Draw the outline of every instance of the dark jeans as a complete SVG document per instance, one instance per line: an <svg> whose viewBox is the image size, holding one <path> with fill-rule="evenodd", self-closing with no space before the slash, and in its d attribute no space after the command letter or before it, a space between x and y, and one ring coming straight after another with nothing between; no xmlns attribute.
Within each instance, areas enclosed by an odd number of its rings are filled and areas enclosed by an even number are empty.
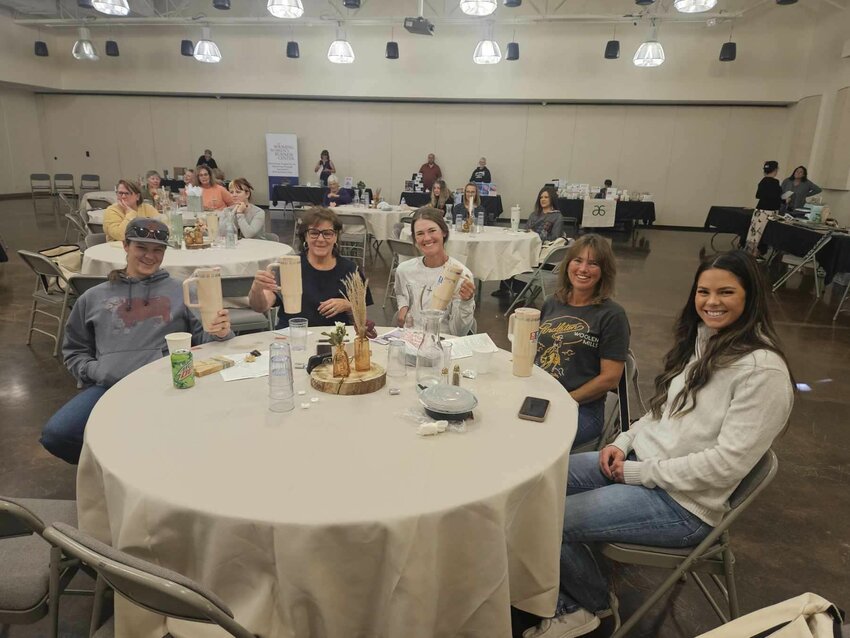
<svg viewBox="0 0 850 638"><path fill-rule="evenodd" d="M604 413L605 401L602 399L586 404L579 405L578 416L578 427L576 437L573 444L573 448L580 445L597 438L601 435L604 422Z"/></svg>
<svg viewBox="0 0 850 638"><path fill-rule="evenodd" d="M98 401L108 389L100 386L91 386L80 392L53 415L44 426L40 441L44 448L52 454L72 464L78 464L83 442L85 427L90 414Z"/></svg>

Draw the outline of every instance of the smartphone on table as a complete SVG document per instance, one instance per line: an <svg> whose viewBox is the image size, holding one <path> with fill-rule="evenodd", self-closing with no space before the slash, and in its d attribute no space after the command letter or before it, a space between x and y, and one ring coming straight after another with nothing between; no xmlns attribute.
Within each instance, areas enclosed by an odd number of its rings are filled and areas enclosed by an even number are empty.
<svg viewBox="0 0 850 638"><path fill-rule="evenodd" d="M521 419L539 422L544 422L550 405L550 400L539 398L529 396L525 398L517 416Z"/></svg>

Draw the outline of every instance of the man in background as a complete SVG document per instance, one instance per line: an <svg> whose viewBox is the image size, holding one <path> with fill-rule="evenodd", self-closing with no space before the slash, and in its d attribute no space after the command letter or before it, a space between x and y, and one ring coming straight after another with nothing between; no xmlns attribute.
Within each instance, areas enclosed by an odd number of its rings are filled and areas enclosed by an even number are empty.
<svg viewBox="0 0 850 638"><path fill-rule="evenodd" d="M206 149L203 155L200 156L197 161L196 166L200 166L204 165L211 169L217 169L218 167L216 162L212 156L212 150Z"/></svg>
<svg viewBox="0 0 850 638"><path fill-rule="evenodd" d="M423 180L423 186L426 191L430 191L435 181L442 178L442 173L439 165L435 164L435 155L431 152L427 157L427 162L420 167L418 171L422 174Z"/></svg>

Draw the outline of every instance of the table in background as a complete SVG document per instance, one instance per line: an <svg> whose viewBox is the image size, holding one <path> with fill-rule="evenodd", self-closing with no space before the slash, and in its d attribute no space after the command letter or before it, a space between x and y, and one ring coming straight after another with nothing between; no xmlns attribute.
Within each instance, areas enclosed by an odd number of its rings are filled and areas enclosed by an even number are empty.
<svg viewBox="0 0 850 638"><path fill-rule="evenodd" d="M717 233L726 233L738 235L739 240L739 246L744 247L754 208L722 206L711 206L705 221L704 226L706 230L713 230Z"/></svg>
<svg viewBox="0 0 850 638"><path fill-rule="evenodd" d="M615 224L624 224L628 222L634 223L639 221L646 225L651 225L656 221L655 202L633 201L618 201L615 210ZM571 217L577 219L579 226L581 226L583 215L584 200L580 199L558 198L557 206L564 217Z"/></svg>
<svg viewBox="0 0 850 638"><path fill-rule="evenodd" d="M316 187L312 186L292 185L276 185L273 190L272 195L272 205L275 206L281 201L295 208L295 202L317 206L322 206L324 195L329 189L321 186ZM369 195L370 202L373 198L372 189L368 188L364 189ZM342 189L348 191L351 195L353 200L354 194L354 189Z"/></svg>
<svg viewBox="0 0 850 638"><path fill-rule="evenodd" d="M485 212L485 219L487 224L491 224L502 215L503 211L502 199L500 195L488 195L486 196L481 196L481 204ZM430 192L402 192L399 202L403 199L407 205L414 209L426 206L430 203Z"/></svg>
<svg viewBox="0 0 850 638"><path fill-rule="evenodd" d="M465 432L422 438L406 411L421 413L414 388L414 369L395 383L402 394L390 397L386 388L363 396L338 396L314 392L304 371L296 370L296 410L282 414L268 411L268 378L223 382L218 374L196 379L194 389L174 390L167 357L141 368L112 387L96 405L88 422L76 487L80 528L117 548L184 574L219 594L247 629L266 638L298 636L403 636L413 638L462 635L510 638L510 605L546 617L554 613L559 584L559 558L570 447L576 432L577 407L554 378L536 366L529 378L513 377L509 352L494 353L490 373L462 383L477 395L479 404ZM167 622L121 600L116 603L116 635L161 636L169 629L177 635L206 635L199 627L171 620ZM259 349L266 356L273 333L258 333L193 349L197 358ZM550 412L543 423L521 421L516 415L525 395L550 399ZM386 347L372 343L373 360L386 364ZM319 329L312 329L310 350L314 350Z"/></svg>
<svg viewBox="0 0 850 638"><path fill-rule="evenodd" d="M168 248L163 259L162 266L174 278L181 281L189 277L196 268L221 266L223 276L253 275L283 255L291 254L293 250L290 246L277 242L254 239L240 239L235 249L218 248L196 249L180 249ZM105 276L113 270L126 267L126 253L121 242L114 241L93 246L87 249L83 255L81 274Z"/></svg>
<svg viewBox="0 0 850 638"><path fill-rule="evenodd" d="M367 226L366 230L378 241L383 241L394 238L393 231L395 224L399 223L404 216L412 215L414 211L408 208L403 208L395 205L391 211L385 211L373 208L359 207L351 205L334 206L334 211L340 214L354 214L363 216ZM357 234L364 231L357 228L347 226L344 232Z"/></svg>
<svg viewBox="0 0 850 638"><path fill-rule="evenodd" d="M523 231L512 232L507 227L485 226L481 233L463 233L452 230L446 248L447 253L468 267L475 278L482 281L500 281L531 270L537 266L542 242L537 234ZM401 235L401 240L410 241L411 235L409 226L405 225Z"/></svg>

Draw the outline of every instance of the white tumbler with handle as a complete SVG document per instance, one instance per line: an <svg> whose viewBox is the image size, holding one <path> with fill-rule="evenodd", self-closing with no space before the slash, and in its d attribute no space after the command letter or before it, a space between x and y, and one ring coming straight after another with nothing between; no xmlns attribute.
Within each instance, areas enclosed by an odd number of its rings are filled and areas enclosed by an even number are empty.
<svg viewBox="0 0 850 638"><path fill-rule="evenodd" d="M221 270L217 267L212 268L197 268L192 276L183 282L183 295L185 305L189 308L199 308L203 327L205 331L210 332L219 312L223 307L221 280ZM198 304L192 304L190 300L190 288L193 283L197 285L197 292Z"/></svg>
<svg viewBox="0 0 850 638"><path fill-rule="evenodd" d="M509 319L507 336L512 345L513 367L513 375L521 377L527 377L531 375L537 348L537 339L540 322L540 310L532 308L517 308Z"/></svg>
<svg viewBox="0 0 850 638"><path fill-rule="evenodd" d="M279 269L280 284L284 310L286 314L297 314L301 312L302 287L301 258L298 255L285 255L280 257L278 262L275 262L266 267L269 272Z"/></svg>
<svg viewBox="0 0 850 638"><path fill-rule="evenodd" d="M446 310L453 298L459 280L463 274L463 269L459 265L447 262L441 274L431 298L430 309L435 310Z"/></svg>

